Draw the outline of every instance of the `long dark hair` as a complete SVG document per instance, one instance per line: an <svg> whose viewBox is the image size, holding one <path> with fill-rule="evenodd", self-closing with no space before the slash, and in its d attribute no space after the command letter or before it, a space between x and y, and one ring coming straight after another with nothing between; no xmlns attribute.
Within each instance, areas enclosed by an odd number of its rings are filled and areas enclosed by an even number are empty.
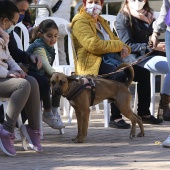
<svg viewBox="0 0 170 170"><path fill-rule="evenodd" d="M14 14L17 13L19 13L19 11L15 4L11 2L6 0L2 0L1 2L0 0L0 17L5 18L9 18L7 19L12 20L14 18Z"/></svg>
<svg viewBox="0 0 170 170"><path fill-rule="evenodd" d="M119 12L121 12L129 16L130 20L130 25L133 26L131 24L133 23L131 22L132 20L131 14L129 9L128 2L127 0L124 0L124 3L123 1L120 9ZM150 1L146 0L146 2L143 8L143 9L152 14L153 14L153 10L151 7L150 9L149 2ZM125 6L127 8L128 12L125 12L124 10Z"/></svg>
<svg viewBox="0 0 170 170"><path fill-rule="evenodd" d="M54 28L54 29L58 30L58 26L57 25L53 20L49 19L43 21L39 24L40 25L36 27L32 30L31 35L30 43L33 43L38 37L38 33L41 32L42 34L47 32L50 28Z"/></svg>

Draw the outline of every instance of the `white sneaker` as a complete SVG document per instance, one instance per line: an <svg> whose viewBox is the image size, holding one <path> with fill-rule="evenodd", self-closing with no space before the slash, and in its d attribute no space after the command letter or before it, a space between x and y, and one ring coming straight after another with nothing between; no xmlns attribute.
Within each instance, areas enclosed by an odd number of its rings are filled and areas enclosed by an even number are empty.
<svg viewBox="0 0 170 170"><path fill-rule="evenodd" d="M168 137L162 144L163 147L170 147L170 134Z"/></svg>
<svg viewBox="0 0 170 170"><path fill-rule="evenodd" d="M45 116L47 115L43 114L43 121L46 123L51 127L55 129L61 129L65 127L65 126L61 120L60 115L56 114L55 115L51 115Z"/></svg>
<svg viewBox="0 0 170 170"><path fill-rule="evenodd" d="M21 141L21 136L18 128L15 128L14 131L15 138L14 141Z"/></svg>

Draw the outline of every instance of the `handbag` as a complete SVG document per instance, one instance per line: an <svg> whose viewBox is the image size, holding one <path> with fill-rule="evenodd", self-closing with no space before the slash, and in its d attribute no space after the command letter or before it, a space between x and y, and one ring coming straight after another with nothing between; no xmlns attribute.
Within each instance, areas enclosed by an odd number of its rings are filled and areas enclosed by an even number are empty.
<svg viewBox="0 0 170 170"><path fill-rule="evenodd" d="M169 9L165 17L164 21L167 26L170 26L170 9Z"/></svg>

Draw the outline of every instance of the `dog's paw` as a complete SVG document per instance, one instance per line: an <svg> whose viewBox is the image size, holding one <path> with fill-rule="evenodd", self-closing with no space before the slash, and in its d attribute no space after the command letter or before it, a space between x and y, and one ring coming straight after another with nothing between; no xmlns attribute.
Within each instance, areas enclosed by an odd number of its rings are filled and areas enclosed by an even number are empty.
<svg viewBox="0 0 170 170"><path fill-rule="evenodd" d="M75 143L83 143L84 141L84 139L77 137L76 137L71 140Z"/></svg>
<svg viewBox="0 0 170 170"><path fill-rule="evenodd" d="M75 142L77 139L77 137L76 137L71 140Z"/></svg>
<svg viewBox="0 0 170 170"><path fill-rule="evenodd" d="M138 137L144 137L144 133L140 132L137 136Z"/></svg>
<svg viewBox="0 0 170 170"><path fill-rule="evenodd" d="M134 134L130 134L129 137L131 139L132 139L136 136Z"/></svg>

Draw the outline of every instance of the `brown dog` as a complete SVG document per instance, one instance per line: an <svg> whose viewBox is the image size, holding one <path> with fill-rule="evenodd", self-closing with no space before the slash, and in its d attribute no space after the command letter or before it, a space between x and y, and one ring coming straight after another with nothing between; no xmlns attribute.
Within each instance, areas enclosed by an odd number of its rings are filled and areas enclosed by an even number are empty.
<svg viewBox="0 0 170 170"><path fill-rule="evenodd" d="M132 126L129 138L133 138L135 136L136 126L136 122L138 123L141 131L138 135L139 136L144 136L144 131L143 124L140 117L133 113L130 106L131 98L132 98L130 93L127 87L128 86L130 85L133 79L133 69L129 68L131 75L128 80L126 84L121 83L116 81L113 81L102 78L91 76L92 80L95 84L95 88L91 89L91 87L89 87L89 83L86 88L81 88L84 87L84 82L87 80L81 79L76 79L65 75L61 73L54 73L51 78L51 82L52 90L55 93L61 94L62 95L68 99L71 105L75 110L78 126L78 133L75 139L74 138L75 142L79 142L80 143L84 141L84 139L87 135L88 124L90 111L89 107L90 107L92 100L92 93L90 92L95 90L95 97L93 102L93 106L101 102L105 99L107 99L111 102L115 102L122 114L132 121Z"/></svg>

